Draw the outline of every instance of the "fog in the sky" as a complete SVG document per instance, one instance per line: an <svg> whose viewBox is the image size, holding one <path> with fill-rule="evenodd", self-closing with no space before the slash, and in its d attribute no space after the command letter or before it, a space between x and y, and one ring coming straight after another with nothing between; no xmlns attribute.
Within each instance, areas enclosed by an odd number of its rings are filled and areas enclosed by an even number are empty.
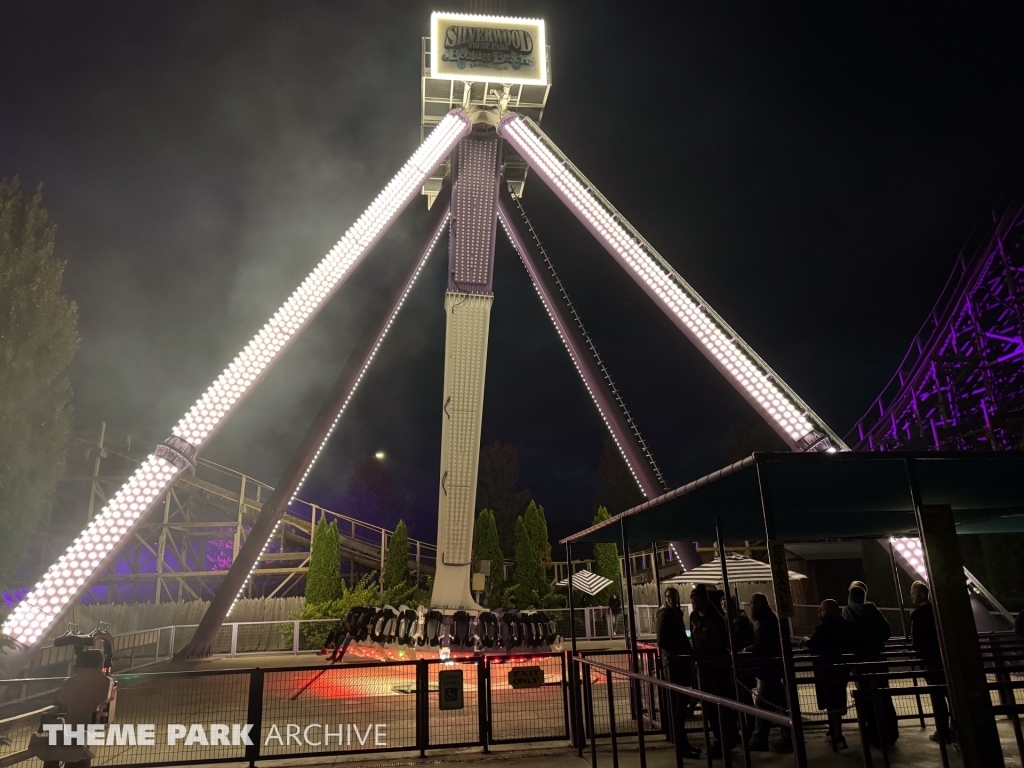
<svg viewBox="0 0 1024 768"><path fill-rule="evenodd" d="M962 244L1024 181L1019 48L1024 21L1018 4L844 4L511 2L510 12L547 18L554 84L543 128L598 187L839 434L844 434L887 382L943 285ZM18 175L27 190L41 183L66 267L66 293L78 303L82 341L71 371L78 429L112 428L159 441L361 212L419 143L420 37L426 33L431 5L424 2L6 2L0 11L0 178ZM523 201L670 482L675 486L722 465L729 427L750 417L749 409L534 177ZM602 426L512 250L499 239L483 441L513 442L521 453L524 482L549 512L553 537L578 529L591 518ZM413 533L434 538L444 335L444 247L432 261L308 486L314 501L337 506L354 462L380 448L414 498ZM342 365L363 321L394 276L394 256L422 246L429 214L419 197L373 254L203 453L205 457L274 483Z"/></svg>

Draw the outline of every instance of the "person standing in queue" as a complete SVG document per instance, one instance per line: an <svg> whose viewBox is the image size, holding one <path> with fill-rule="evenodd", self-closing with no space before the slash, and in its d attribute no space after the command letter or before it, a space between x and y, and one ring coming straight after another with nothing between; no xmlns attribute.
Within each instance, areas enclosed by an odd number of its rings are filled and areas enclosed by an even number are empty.
<svg viewBox="0 0 1024 768"><path fill-rule="evenodd" d="M863 581L853 581L849 589L848 603L842 610L842 617L853 624L858 636L859 662L877 662L866 669L865 673L853 675L858 689L867 691L889 687L887 678L874 676L888 671L887 665L883 667L885 645L891 634L890 626L875 604L866 600L868 589ZM873 706L868 706L864 714L868 732L868 738L871 745L880 748L883 737L889 747L893 746L898 738L898 721L891 695L872 696Z"/></svg>
<svg viewBox="0 0 1024 768"><path fill-rule="evenodd" d="M753 643L755 628L749 617L737 604L735 598L730 595L723 595L721 599L721 606L723 614L728 615L730 608L732 612L732 629L734 646L738 652Z"/></svg>
<svg viewBox="0 0 1024 768"><path fill-rule="evenodd" d="M710 601L707 588L704 584L696 584L691 592L691 638L695 660L705 663L699 672L698 679L700 690L724 698L733 698L734 694L731 669L729 663L729 638L726 620ZM718 706L702 707L716 740L709 750L710 759L720 758L724 751L731 751L734 747L734 735L736 727L733 721L734 710L722 709L722 718L727 722L720 722Z"/></svg>
<svg viewBox="0 0 1024 768"><path fill-rule="evenodd" d="M732 641L735 652L739 655L742 651L753 643L755 631L754 625L745 612L738 606L735 597L728 595L723 595L721 599L722 612L728 617L731 608L732 622ZM753 700L750 692L756 685L756 680L752 674L746 673L740 668L738 672L739 685L736 691L737 701L753 706ZM756 718L751 715L737 715L744 718L747 736L752 732L755 725ZM740 664L742 659L738 658L736 663ZM741 734L737 734L738 741Z"/></svg>
<svg viewBox="0 0 1024 768"><path fill-rule="evenodd" d="M755 592L751 597L751 614L756 626L754 640L748 650L757 663L757 685L755 698L758 706L763 709L778 711L786 707L786 695L783 681L782 652L778 618L771 607L766 595ZM773 726L771 722L762 718L757 720L748 745L750 751L768 751L770 733ZM770 746L778 751L785 752L792 751L792 741L789 729L780 726L780 739Z"/></svg>
<svg viewBox="0 0 1024 768"><path fill-rule="evenodd" d="M692 670L692 660L693 650L685 629L685 619L680 606L680 597L676 588L669 587L664 590L664 602L656 614L656 636L661 658L662 667L665 677L669 682L688 687L693 687ZM677 744L677 751L680 756L695 759L700 757L701 749L689 744L685 728L686 712L690 703L689 698L677 692L671 692L671 736L673 743Z"/></svg>
<svg viewBox="0 0 1024 768"><path fill-rule="evenodd" d="M858 637L852 624L843 619L840 607L835 600L827 599L821 603L818 613L819 623L811 637L805 638L801 644L814 654L813 664L818 710L826 710L829 726L828 737L834 752L849 747L842 733L842 719L848 709L848 685L850 677L848 667L843 664L843 654L856 654L858 647Z"/></svg>
<svg viewBox="0 0 1024 768"><path fill-rule="evenodd" d="M916 609L910 613L911 629L911 644L925 671L925 678L929 686L942 686L946 684L933 606L930 600L930 591L928 585L921 581L915 581L910 588L910 598ZM943 739L946 743L952 743L949 710L945 695L939 692L930 694L936 727L935 732L928 738L936 743Z"/></svg>
<svg viewBox="0 0 1024 768"><path fill-rule="evenodd" d="M611 624L609 628L609 635L611 636L618 631L619 618L621 614L621 601L617 589L611 593L608 599L608 607L610 611L610 619Z"/></svg>

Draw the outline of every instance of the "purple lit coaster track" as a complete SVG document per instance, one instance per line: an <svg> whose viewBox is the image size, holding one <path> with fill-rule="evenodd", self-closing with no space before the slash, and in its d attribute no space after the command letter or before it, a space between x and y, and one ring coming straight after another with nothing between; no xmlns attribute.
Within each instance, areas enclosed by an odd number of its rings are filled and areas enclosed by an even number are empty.
<svg viewBox="0 0 1024 768"><path fill-rule="evenodd" d="M1024 197L1011 204L969 256L962 251L943 290L892 379L846 437L852 449L860 451L925 450L1024 450L1024 255ZM908 538L879 543L891 547L894 558L912 575L927 580L920 540ZM1001 612L1010 615L972 574L966 574L975 591Z"/></svg>
<svg viewBox="0 0 1024 768"><path fill-rule="evenodd" d="M1024 197L1014 202L997 221L985 240L969 255L961 253L943 291L890 382L846 437L853 450L1021 450L1024 416Z"/></svg>
<svg viewBox="0 0 1024 768"><path fill-rule="evenodd" d="M666 489L656 463L519 203L528 168L550 187L634 281L795 451L846 451L844 443L581 174L538 127L550 85L544 21L460 14L433 14L433 38L424 47L423 122L431 130L420 147L350 229L179 422L168 439L158 447L12 612L3 629L22 645L32 645L80 599L165 496L177 478L194 467L199 452L359 264L418 192L423 191L438 211L424 249L410 265L405 281L369 328L316 417L271 496L262 508L184 655L209 655L216 634L349 402L444 227L449 227L448 284L444 301L447 323L438 498L439 502L437 552L431 611L442 616L445 626L457 625L464 615L475 621L482 611L470 595L471 552L496 234L499 220L515 246L598 411L642 491L650 499ZM700 563L692 543L674 542L674 549L686 567ZM494 40L508 49L499 56L493 54ZM544 631L535 630L532 648Z"/></svg>

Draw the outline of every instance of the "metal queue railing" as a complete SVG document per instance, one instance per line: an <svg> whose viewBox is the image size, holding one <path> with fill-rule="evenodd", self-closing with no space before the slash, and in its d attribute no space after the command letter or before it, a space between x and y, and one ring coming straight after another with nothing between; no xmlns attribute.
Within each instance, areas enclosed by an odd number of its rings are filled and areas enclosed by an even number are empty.
<svg viewBox="0 0 1024 768"><path fill-rule="evenodd" d="M618 742L623 733L620 723L624 718L639 742L641 768L645 765L644 731L670 732L672 691L701 703L684 722L687 733L703 733L706 749L711 745L707 705L713 704L718 718L727 710L791 728L793 715L782 707L775 711L763 704L759 707L691 688L674 685L663 679L658 663L643 656L651 651L641 646L641 674L618 668L608 672L606 665L580 654L570 668L578 693L569 699L578 710L570 716L584 740L574 742L580 756L590 744L592 764L597 768L597 738L610 737L613 768L618 768ZM853 656L828 659L834 671L847 681L848 697L840 721L857 725L865 767L874 768L866 725L869 712L882 697L893 699L897 722L917 720L922 729L936 716L931 705L931 695L946 695L946 686L925 683L934 673L914 653L907 639L900 638L890 643L880 661L862 661ZM1024 729L1020 720L1024 709L1024 644L1014 634L1005 633L981 633L979 637L994 716L1005 717L1012 727L1019 758L1024 760ZM804 730L828 727L828 712L817 708L815 684L829 676L814 668L819 658L799 649L793 654L797 685L796 709ZM781 676L781 659L741 659L738 666L740 677ZM714 667L722 667L731 680L731 663L724 660L694 664L698 682ZM942 740L935 746L943 768L950 766L948 745ZM888 768L890 747L884 733L879 743L884 768ZM614 689L613 675L621 675L628 680ZM742 763L751 766L749 750L743 746ZM723 757L727 766L740 755L729 756L727 749ZM597 671L588 675L584 668ZM597 689L605 685L604 695Z"/></svg>
<svg viewBox="0 0 1024 768"><path fill-rule="evenodd" d="M681 697L698 702L700 729L703 733L706 747L710 746L711 719L716 718L725 727L730 717L738 715L756 717L786 728L793 726L789 716L756 707L702 690L673 683L645 671L638 673L581 656L575 659L580 668L582 714L580 731L589 747L592 768L598 768L597 738L602 713L607 721L611 748L612 765L617 768L619 761L619 737L623 734L618 722L625 718L632 724L639 748L639 768L646 768L646 736L653 732L664 733L670 722L687 722L684 713L674 712L673 707L680 706ZM678 751L685 741L677 735L673 740ZM730 754L726 749L723 755L726 767L731 765ZM615 689L615 677L623 678L618 694ZM689 758L677 751L677 759L680 763ZM582 741L576 745L581 757L585 745ZM596 691L601 683L605 688L604 697ZM653 718L656 706L660 715L657 721ZM626 692L623 703L623 688Z"/></svg>

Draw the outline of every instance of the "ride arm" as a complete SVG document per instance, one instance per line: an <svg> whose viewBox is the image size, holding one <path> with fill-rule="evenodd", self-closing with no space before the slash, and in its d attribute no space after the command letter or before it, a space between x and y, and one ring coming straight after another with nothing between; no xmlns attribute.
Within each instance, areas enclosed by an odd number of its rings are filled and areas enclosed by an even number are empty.
<svg viewBox="0 0 1024 768"><path fill-rule="evenodd" d="M194 468L198 452L276 362L293 339L308 325L421 189L424 183L471 127L469 117L455 109L441 121L355 223L187 413L164 443L148 458L12 612L1 629L22 645L32 645L72 606L103 570L111 565L121 545L155 504L166 494L179 474Z"/></svg>
<svg viewBox="0 0 1024 768"><path fill-rule="evenodd" d="M847 450L845 444L813 411L693 289L678 273L625 219L572 164L531 119L509 112L499 121L498 132L527 162L532 170L545 182L629 275L793 449L799 451L826 451Z"/></svg>
<svg viewBox="0 0 1024 768"><path fill-rule="evenodd" d="M285 513L336 426L405 301L422 268L448 223L450 187L445 184L433 205L434 219L429 240L421 253L412 252L413 258L407 258L405 280L392 288L391 294L377 303L378 322L369 322L347 359L335 383L293 455L285 471L258 515L243 545L189 643L177 654L178 658L206 657L210 654L216 633L241 595L259 560Z"/></svg>

